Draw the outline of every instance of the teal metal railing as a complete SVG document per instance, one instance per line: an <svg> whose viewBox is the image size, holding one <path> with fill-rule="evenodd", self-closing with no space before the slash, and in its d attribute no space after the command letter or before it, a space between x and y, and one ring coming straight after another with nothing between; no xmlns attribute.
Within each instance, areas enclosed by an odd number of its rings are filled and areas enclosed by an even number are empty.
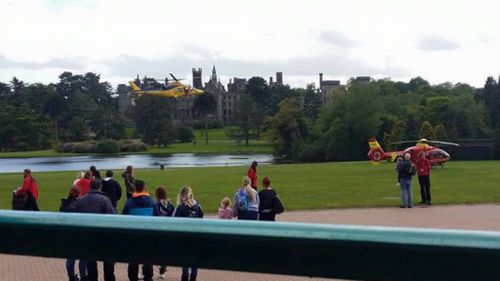
<svg viewBox="0 0 500 281"><path fill-rule="evenodd" d="M116 215L98 215L40 212L0 211L0 253L49 257L68 257L126 262L131 261L175 265L193 265L203 268L348 279L366 280L500 280L500 232L440 230L384 227L261 222L140 217Z"/></svg>

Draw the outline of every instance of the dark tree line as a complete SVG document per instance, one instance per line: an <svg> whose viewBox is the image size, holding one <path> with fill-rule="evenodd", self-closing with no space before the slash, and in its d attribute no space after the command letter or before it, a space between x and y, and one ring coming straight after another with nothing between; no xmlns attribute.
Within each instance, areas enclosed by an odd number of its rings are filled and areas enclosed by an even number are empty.
<svg viewBox="0 0 500 281"><path fill-rule="evenodd" d="M0 83L0 105L2 109L0 115L0 147L2 151L47 149L60 142L84 140L90 136L96 139L119 139L124 137L124 122L118 111L118 100L112 98L113 91L109 83L100 81L100 76L93 73L81 75L74 75L69 72L64 72L59 77L59 83L46 85L41 83L27 84L14 77L9 84Z"/></svg>

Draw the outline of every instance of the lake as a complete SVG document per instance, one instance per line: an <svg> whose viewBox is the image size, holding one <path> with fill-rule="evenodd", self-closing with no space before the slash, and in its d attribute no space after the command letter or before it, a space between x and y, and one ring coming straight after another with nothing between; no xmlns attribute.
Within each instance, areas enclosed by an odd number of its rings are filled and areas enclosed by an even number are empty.
<svg viewBox="0 0 500 281"><path fill-rule="evenodd" d="M115 169L123 169L130 164L136 168L158 168L163 164L165 168L194 167L221 166L229 166L250 165L252 161L256 161L260 163L272 163L274 159L272 155L264 154L216 154L200 154L184 153L182 154L160 155L148 155L98 156L93 155L83 156L53 157L13 158L8 158L0 159L0 173L22 172L24 169L28 168L35 172L58 171L75 171L86 170L92 165L96 166L98 170Z"/></svg>

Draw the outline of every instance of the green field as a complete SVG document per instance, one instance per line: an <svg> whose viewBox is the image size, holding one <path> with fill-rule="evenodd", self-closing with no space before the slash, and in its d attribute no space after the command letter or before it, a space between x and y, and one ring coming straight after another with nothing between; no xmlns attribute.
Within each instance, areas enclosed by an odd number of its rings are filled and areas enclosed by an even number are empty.
<svg viewBox="0 0 500 281"><path fill-rule="evenodd" d="M277 189L288 210L362 207L399 206L399 189L396 185L396 176L391 163L374 166L365 161L358 162L276 165L260 165L258 172L260 180L265 175L270 176L273 187ZM500 203L500 161L452 161L444 168L433 169L431 177L433 204L443 204ZM170 195L173 199L180 187L185 184L191 185L197 199L208 213L215 213L223 196L232 197L248 167L235 167L192 168L170 169L163 171L150 169L136 170L136 178L145 180L151 193L158 184L165 184ZM75 176L75 172L49 172L35 174L39 181L41 209L54 211L58 209L61 198L65 196ZM21 184L21 173L18 174L0 174L0 208L7 209L11 208L11 190ZM414 202L419 202L420 198L417 178L413 182ZM120 206L124 205L122 199Z"/></svg>

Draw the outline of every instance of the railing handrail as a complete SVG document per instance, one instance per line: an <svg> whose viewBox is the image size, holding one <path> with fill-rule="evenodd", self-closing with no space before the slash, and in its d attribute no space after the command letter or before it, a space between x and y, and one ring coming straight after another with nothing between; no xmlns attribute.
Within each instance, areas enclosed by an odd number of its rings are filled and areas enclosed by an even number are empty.
<svg viewBox="0 0 500 281"><path fill-rule="evenodd" d="M131 261L175 265L193 265L205 268L350 279L374 280L500 280L500 233L483 231L449 230L364 226L258 222L252 221L234 221L207 219L188 219L44 212L0 211L0 253L53 257L68 257L126 262Z"/></svg>

